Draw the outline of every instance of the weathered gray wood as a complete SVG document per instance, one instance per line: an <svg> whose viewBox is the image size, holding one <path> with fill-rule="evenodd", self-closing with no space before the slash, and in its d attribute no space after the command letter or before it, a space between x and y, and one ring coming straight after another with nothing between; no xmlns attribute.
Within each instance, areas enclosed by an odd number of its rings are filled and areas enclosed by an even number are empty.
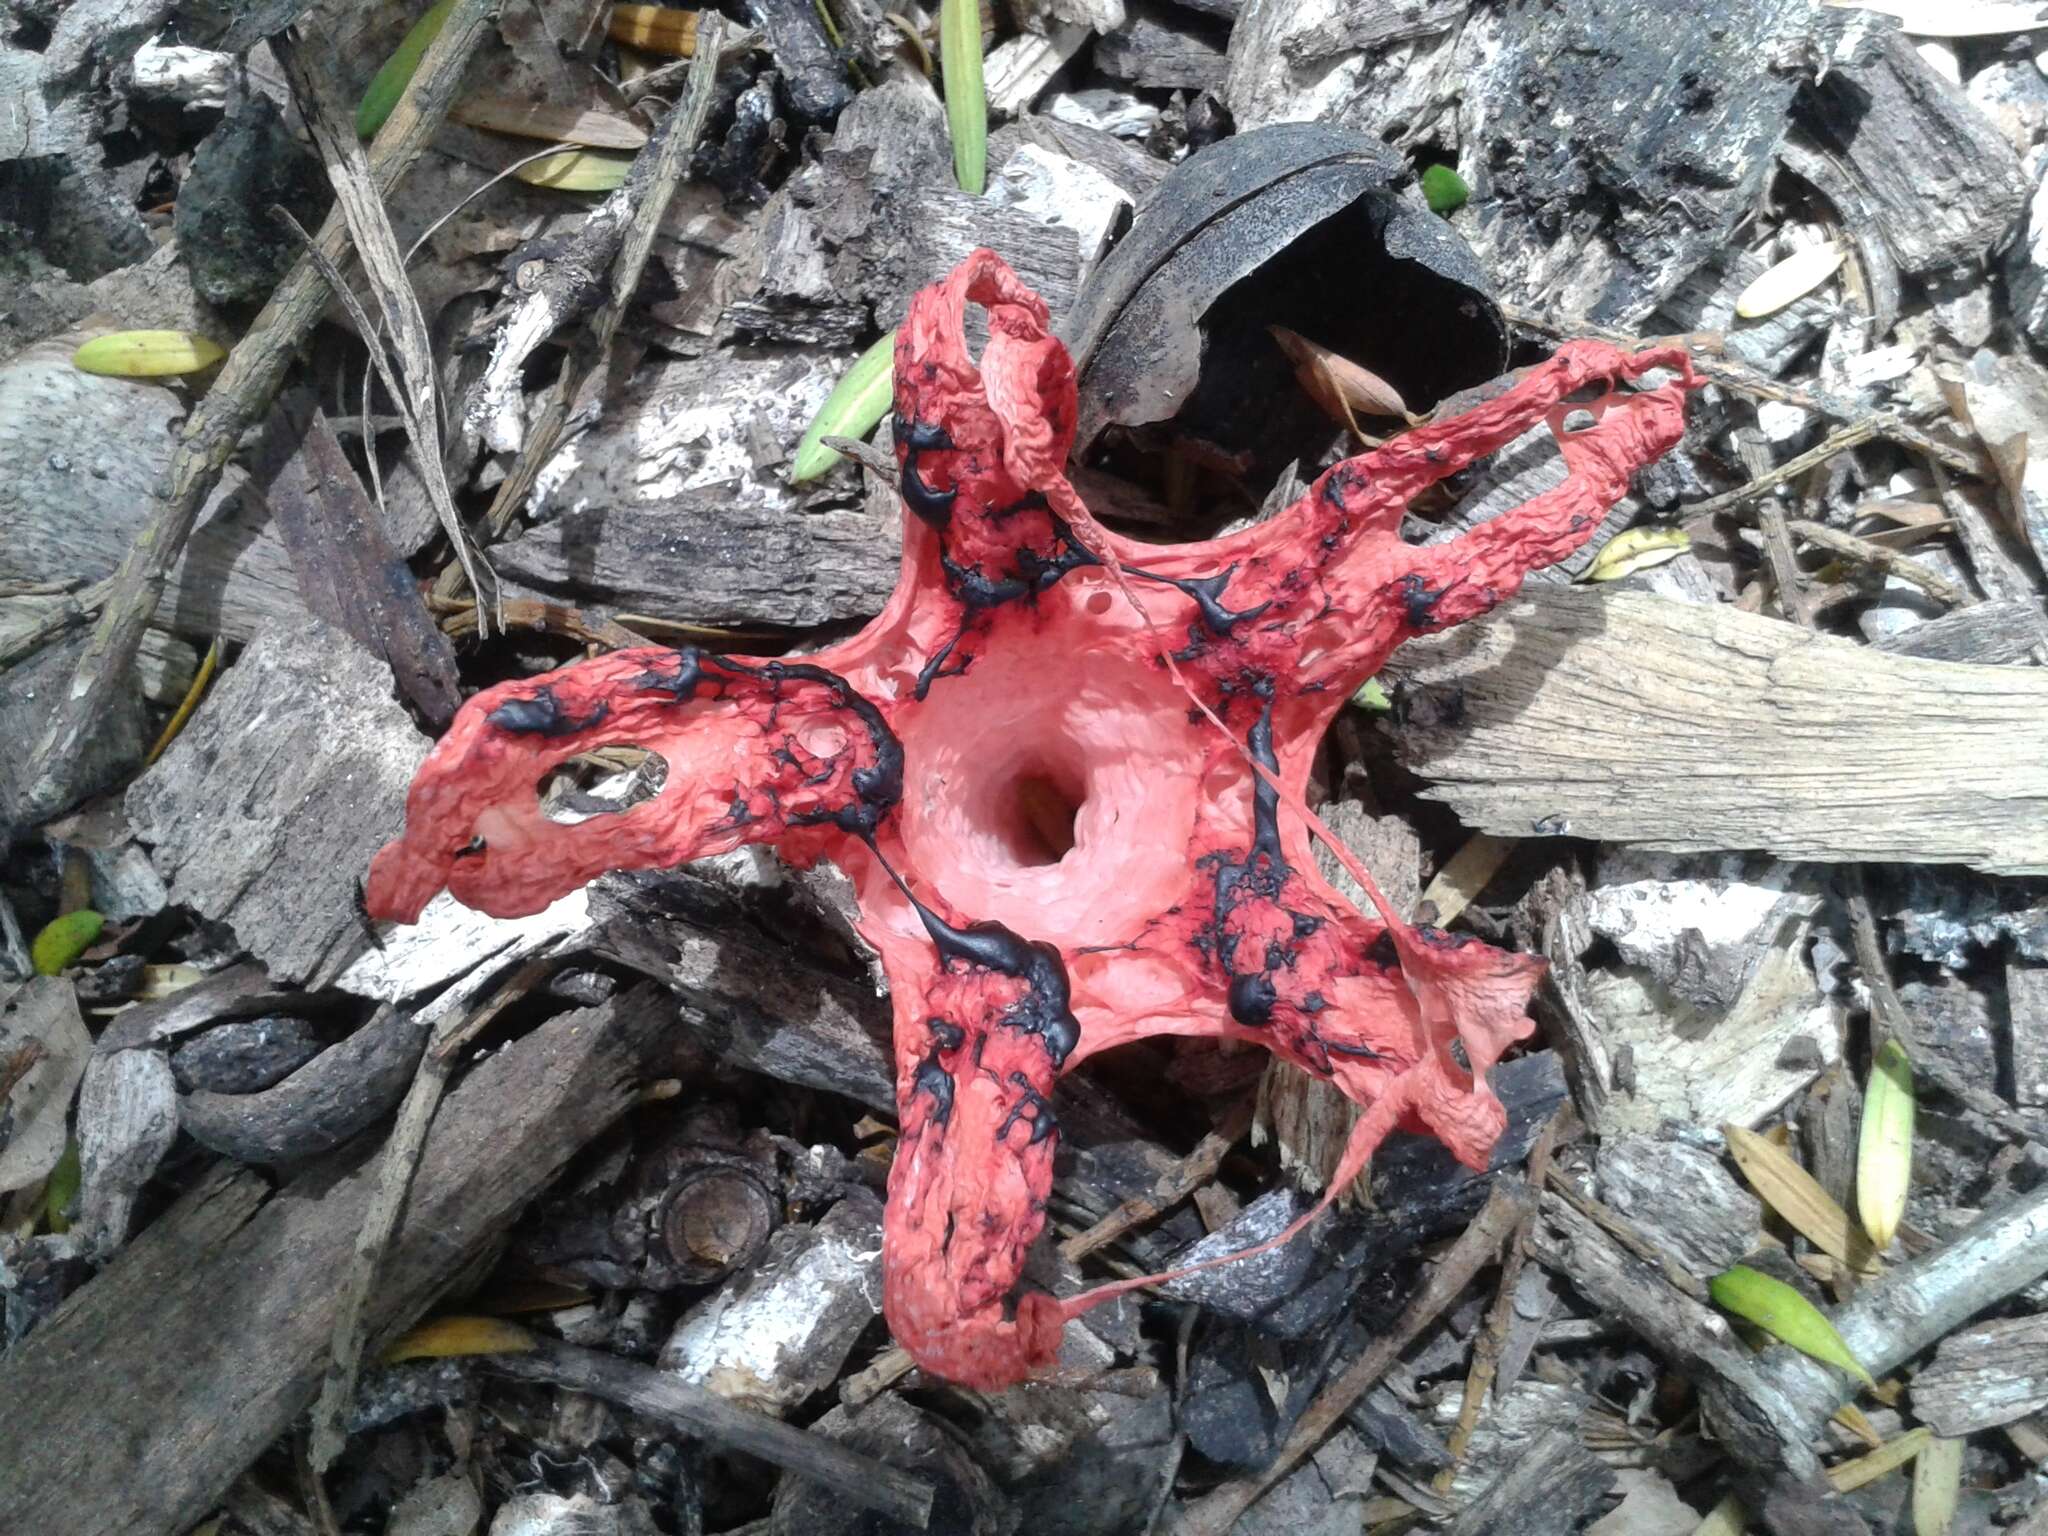
<svg viewBox="0 0 2048 1536"><path fill-rule="evenodd" d="M2006 967L2008 1026L2015 1099L2021 1105L2033 1107L2048 1106L2048 968L2015 955L2008 959Z"/></svg>
<svg viewBox="0 0 2048 1536"><path fill-rule="evenodd" d="M83 335L75 333L29 347L0 370L0 580L95 582L111 575L150 514L156 489L169 469L178 421L191 410L186 398L162 384L84 374L69 359ZM231 493L214 497L172 571L154 622L194 637L246 640L266 621L302 622L306 614L287 555L262 509Z"/></svg>
<svg viewBox="0 0 2048 1536"><path fill-rule="evenodd" d="M602 478L620 486L618 501L591 501L491 552L509 593L529 592L565 602L700 624L804 628L872 616L883 608L897 576L901 530L860 510L804 513L791 504L743 499L726 488L693 488L635 504L632 480L647 467L625 451L592 461L578 481ZM624 424L615 436L633 435Z"/></svg>
<svg viewBox="0 0 2048 1536"><path fill-rule="evenodd" d="M250 1172L216 1171L158 1220L0 1365L0 1420L8 1425L5 1478L0 1480L0 1527L48 1536L173 1536L205 1517L235 1478L314 1400L334 1322L340 1283L378 1175L358 1157L274 1191ZM634 1104L639 1080L660 1070L673 1012L657 989L645 986L594 1009L563 1015L482 1063L449 1095L430 1133L403 1220L371 1298L373 1347L412 1322L568 1160Z"/></svg>
<svg viewBox="0 0 2048 1536"><path fill-rule="evenodd" d="M614 875L592 887L592 917L600 926L593 948L666 983L682 998L681 1022L706 1046L745 1067L779 1079L843 1094L888 1114L896 1109L889 1005L871 990L809 966L786 948L767 945L690 907L660 881Z"/></svg>
<svg viewBox="0 0 2048 1536"><path fill-rule="evenodd" d="M1716 1274L1755 1249L1762 1212L1761 1202L1733 1180L1719 1159L1691 1142L1648 1136L1630 1136L1611 1141L1602 1146L1596 1167L1599 1199L1643 1229L1699 1277Z"/></svg>
<svg viewBox="0 0 2048 1536"><path fill-rule="evenodd" d="M1447 1528L1447 1536L1481 1536L1512 1529L1519 1536L1571 1536L1581 1531L1615 1485L1615 1473L1591 1453L1569 1429L1557 1427L1547 1430L1511 1467L1459 1513Z"/></svg>
<svg viewBox="0 0 2048 1536"><path fill-rule="evenodd" d="M1469 827L1515 837L1541 830L1676 851L1763 849L1795 860L1965 863L1992 873L2048 872L2048 673L1897 658L1736 610L1584 590L1530 590L1487 621L1403 648L1387 671L1412 687L1409 723L1394 729L1404 758Z"/></svg>
<svg viewBox="0 0 2048 1536"><path fill-rule="evenodd" d="M347 226L332 213L308 253L288 274L183 425L167 474L152 498L147 521L121 561L108 602L50 725L33 744L24 797L29 817L42 819L76 803L83 793L73 778L73 757L112 697L129 687L131 671L142 635L156 616L168 579L245 428L263 414L302 342L319 317L330 291L323 273L348 252ZM371 147L373 173L380 196L394 186L445 113L491 11L486 0L455 0L395 110ZM64 19L69 22L87 7L74 6ZM55 33L48 58L59 55Z"/></svg>
<svg viewBox="0 0 2048 1536"><path fill-rule="evenodd" d="M0 993L0 1074L9 1087L0 1096L0 1193L24 1188L47 1176L63 1155L67 1141L67 1114L92 1049L71 982L59 977L33 977Z"/></svg>
<svg viewBox="0 0 2048 1536"><path fill-rule="evenodd" d="M928 87L901 84L861 94L842 116L832 142L817 162L801 169L772 197L762 217L750 274L763 300L792 305L826 306L867 305L879 327L898 325L915 291L941 278L979 245L994 248L1045 299L1056 319L1073 303L1079 268L1079 246L1072 232L953 187L944 116ZM985 335L978 311L969 311L969 342L977 347Z"/></svg>
<svg viewBox="0 0 2048 1536"><path fill-rule="evenodd" d="M227 672L162 759L129 789L125 807L137 837L153 846L156 866L176 900L232 927L242 944L268 966L272 978L325 985L369 942L354 903L371 855L402 825L403 794L429 745L390 694L390 671L341 633L310 621L296 632L265 631Z"/></svg>
<svg viewBox="0 0 2048 1536"><path fill-rule="evenodd" d="M1796 1402L1774 1383L1720 1313L1687 1295L1644 1260L1632 1254L1562 1198L1546 1190L1542 1198L1543 1221L1531 1237L1531 1254L1602 1311L1615 1317L1699 1383L1719 1386L1710 1427L1729 1449L1750 1464L1787 1467L1799 1475L1818 1475L1819 1461L1808 1442L1818 1425L1809 1427Z"/></svg>
<svg viewBox="0 0 2048 1536"><path fill-rule="evenodd" d="M1462 168L1478 194L1456 221L1505 295L1563 313L1631 326L1706 259L1722 251L1764 187L1801 73L1829 55L1821 36L1840 22L1805 0L1728 0L1711 8L1617 6L1586 0L1499 7L1375 0L1248 0L1233 31L1226 99L1241 128L1308 118L1356 128L1404 149L1422 143L1457 144Z"/></svg>
<svg viewBox="0 0 2048 1536"><path fill-rule="evenodd" d="M52 643L0 674L0 739L14 744L30 740L52 719L55 699L61 694L86 646L85 636L81 633ZM150 743L146 703L139 691L115 698L78 747L73 779L92 793L112 788L141 763ZM18 747L0 753L0 822L15 822L28 787L21 777L25 764ZM0 537L0 547L8 543L8 537Z"/></svg>
<svg viewBox="0 0 2048 1536"><path fill-rule="evenodd" d="M1874 222L1905 273L1913 275L1978 262L2008 234L2031 193L2031 184L2014 149L1983 114L1916 51L1913 38L1892 30L1869 59L1846 62L1828 73L1802 100L1799 117L1816 144L1846 166L1869 199Z"/></svg>
<svg viewBox="0 0 2048 1536"><path fill-rule="evenodd" d="M1099 40L1094 50L1094 63L1105 73L1139 87L1220 91L1229 66L1223 49L1212 37L1192 26L1185 15L1163 5L1134 5L1125 26Z"/></svg>
<svg viewBox="0 0 2048 1536"><path fill-rule="evenodd" d="M1937 1347L1934 1360L1915 1375L1912 1385L1913 1414L1943 1436L1955 1437L2017 1420L2048 1405L2048 1314L1995 1321L1949 1335Z"/></svg>
<svg viewBox="0 0 2048 1536"><path fill-rule="evenodd" d="M737 1406L721 1394L640 1363L550 1339L540 1339L534 1352L496 1356L494 1367L515 1379L539 1381L598 1397L644 1415L676 1425L685 1434L700 1435L719 1447L744 1451L792 1471L817 1484L819 1493L857 1509L876 1510L921 1529L929 1518L933 1490L925 1480L839 1444L825 1434L796 1429Z"/></svg>
<svg viewBox="0 0 2048 1536"><path fill-rule="evenodd" d="M2039 640L2043 623L2048 621L2048 604L2022 599L1980 602L1875 640L1875 648L1889 653L1926 659L1978 664L2026 664Z"/></svg>
<svg viewBox="0 0 2048 1536"><path fill-rule="evenodd" d="M874 1195L860 1189L845 1196L818 1222L787 1224L770 1239L767 1252L752 1269L685 1311L654 1360L658 1368L696 1386L715 1389L722 1397L780 1417L797 1409L837 1379L860 1335L878 1314L882 1283L882 1209Z"/></svg>
<svg viewBox="0 0 2048 1536"><path fill-rule="evenodd" d="M77 1116L81 1172L78 1227L89 1251L97 1257L114 1253L126 1240L140 1193L175 1140L178 1127L175 1084L167 1060L159 1053L140 1051L93 1055L80 1086Z"/></svg>
<svg viewBox="0 0 2048 1536"><path fill-rule="evenodd" d="M311 612L324 622L342 629L391 667L401 691L432 722L445 726L461 703L453 649L430 615L410 571L391 545L382 521L309 390L291 390L282 395L263 436L262 467L267 479L266 498L293 563L299 590Z"/></svg>

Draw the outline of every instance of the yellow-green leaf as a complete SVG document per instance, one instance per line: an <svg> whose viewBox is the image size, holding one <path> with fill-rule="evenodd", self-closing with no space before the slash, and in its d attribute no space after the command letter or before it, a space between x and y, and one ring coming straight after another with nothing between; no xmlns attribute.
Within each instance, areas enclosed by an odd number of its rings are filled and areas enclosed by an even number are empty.
<svg viewBox="0 0 2048 1536"><path fill-rule="evenodd" d="M409 85L426 51L441 31L454 4L454 0L437 0L410 30L373 78L359 106L356 125L359 138L372 138L389 117Z"/></svg>
<svg viewBox="0 0 2048 1536"><path fill-rule="evenodd" d="M633 163L632 157L593 151L572 150L544 156L520 166L514 172L518 179L537 186L581 192L611 192L624 183Z"/></svg>
<svg viewBox="0 0 2048 1536"><path fill-rule="evenodd" d="M962 189L977 195L984 191L986 174L987 105L984 83L980 0L941 0L939 21L944 93L953 148L956 179Z"/></svg>
<svg viewBox="0 0 2048 1536"><path fill-rule="evenodd" d="M1875 1385L1872 1377L1852 1353L1828 1319L1793 1287L1748 1266L1736 1265L1713 1278L1708 1286L1713 1300L1721 1309L1758 1325L1778 1339L1813 1358L1846 1371L1866 1385Z"/></svg>
<svg viewBox="0 0 2048 1536"><path fill-rule="evenodd" d="M798 443L788 478L799 485L828 471L842 456L821 441L828 436L864 438L889 410L893 395L893 361L896 333L892 330L871 346L841 378Z"/></svg>
<svg viewBox="0 0 2048 1536"><path fill-rule="evenodd" d="M1828 242L1801 250L1774 265L1745 287L1736 300L1735 313L1739 318L1752 319L1765 317L1789 305L1825 283L1845 261L1846 252L1839 242Z"/></svg>
<svg viewBox="0 0 2048 1536"><path fill-rule="evenodd" d="M1367 679L1353 694L1350 701L1354 706L1373 712L1384 713L1392 710L1393 702L1375 675Z"/></svg>
<svg viewBox="0 0 2048 1536"><path fill-rule="evenodd" d="M56 918L37 934L31 946L31 958L36 974L55 977L71 966L98 937L104 925L102 914L90 909L80 909Z"/></svg>
<svg viewBox="0 0 2048 1536"><path fill-rule="evenodd" d="M1604 546L1581 579L1592 583L1616 580L1669 561L1690 548L1689 534L1684 529L1662 528L1632 528L1618 535Z"/></svg>
<svg viewBox="0 0 2048 1536"><path fill-rule="evenodd" d="M524 1329L501 1318L457 1315L437 1318L418 1325L392 1344L382 1356L385 1363L422 1358L441 1358L482 1354L527 1352L537 1347L533 1336Z"/></svg>
<svg viewBox="0 0 2048 1536"><path fill-rule="evenodd" d="M225 356L225 348L205 337L173 330L137 330L106 334L82 344L73 354L73 364L86 373L122 377L160 377L198 372L214 365Z"/></svg>
<svg viewBox="0 0 2048 1536"><path fill-rule="evenodd" d="M1881 1251L1889 1245L1903 1217L1911 1171L1915 1110L1915 1092L1910 1061L1897 1039L1887 1041L1875 1055L1862 1109L1856 1192L1859 1220L1874 1246Z"/></svg>
<svg viewBox="0 0 2048 1536"><path fill-rule="evenodd" d="M60 1235L70 1230L72 1208L81 1187L81 1162L78 1142L74 1139L67 1142L65 1150L45 1181L43 1198L45 1219L52 1232Z"/></svg>

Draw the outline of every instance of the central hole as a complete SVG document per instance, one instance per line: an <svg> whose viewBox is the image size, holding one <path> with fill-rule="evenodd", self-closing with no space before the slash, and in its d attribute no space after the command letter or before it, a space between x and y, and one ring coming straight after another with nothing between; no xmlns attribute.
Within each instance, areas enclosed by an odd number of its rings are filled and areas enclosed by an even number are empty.
<svg viewBox="0 0 2048 1536"><path fill-rule="evenodd" d="M1010 850L1020 865L1029 867L1050 865L1059 862L1076 844L1076 821L1082 796L1043 772L1020 776L1010 791L1011 814L1007 828Z"/></svg>

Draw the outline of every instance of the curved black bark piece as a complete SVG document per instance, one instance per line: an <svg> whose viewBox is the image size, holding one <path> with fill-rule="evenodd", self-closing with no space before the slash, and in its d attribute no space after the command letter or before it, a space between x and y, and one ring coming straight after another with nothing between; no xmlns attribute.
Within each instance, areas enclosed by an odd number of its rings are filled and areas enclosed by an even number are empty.
<svg viewBox="0 0 2048 1536"><path fill-rule="evenodd" d="M387 1008L362 1028L274 1086L257 1093L232 1095L201 1091L184 1095L179 1102L180 1126L208 1149L246 1163L296 1162L335 1149L393 1108L411 1081L430 1026L424 1018Z"/></svg>
<svg viewBox="0 0 2048 1536"><path fill-rule="evenodd" d="M1417 407L1498 374L1506 362L1506 330L1485 274L1463 241L1404 188L1413 180L1407 161L1373 137L1322 123L1277 124L1223 140L1185 160L1149 197L1132 231L1096 268L1060 329L1075 359L1079 387L1078 454L1109 424L1140 425L1181 414L1204 380L1204 351L1227 353L1230 365L1209 371L1234 376L1252 398L1270 407L1289 372L1264 328L1282 323L1383 374ZM1243 401L1211 401L1204 415L1228 422Z"/></svg>

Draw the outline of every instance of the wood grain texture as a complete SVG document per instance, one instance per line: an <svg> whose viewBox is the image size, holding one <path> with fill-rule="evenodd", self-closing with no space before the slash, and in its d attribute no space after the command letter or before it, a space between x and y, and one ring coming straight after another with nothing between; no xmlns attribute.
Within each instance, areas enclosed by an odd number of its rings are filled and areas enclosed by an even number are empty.
<svg viewBox="0 0 2048 1536"><path fill-rule="evenodd" d="M1404 760L1473 828L1508 836L1558 833L1674 851L1762 849L1794 860L1959 863L2002 874L2048 873L2048 672L1894 657L1726 607L1680 605L1633 594L1531 589L1487 621L1405 648L1388 669L1406 687L1407 723L1394 728Z"/></svg>
<svg viewBox="0 0 2048 1536"><path fill-rule="evenodd" d="M0 1481L0 1529L50 1536L174 1536L209 1514L234 1479L311 1403L318 1387L349 1255L379 1173L359 1154L337 1168L307 1175L275 1191L253 1172L223 1167L203 1180L0 1364L0 1421L7 1425L6 1477ZM646 985L596 1008L564 1014L477 1067L449 1097L431 1131L404 1218L371 1299L373 1349L408 1326L572 1156L632 1105L641 1075L657 1071L674 1012L657 988Z"/></svg>
<svg viewBox="0 0 2048 1536"><path fill-rule="evenodd" d="M86 374L71 365L71 353L87 333L79 331L30 347L0 370L0 580L95 582L113 574L150 515L156 492L169 470L178 425L190 407L177 392L159 383ZM170 572L155 624L200 639L246 640L265 621L301 622L306 613L287 554L261 505L232 491L214 498Z"/></svg>
<svg viewBox="0 0 2048 1536"><path fill-rule="evenodd" d="M429 746L391 694L389 669L340 632L310 621L294 632L265 631L226 674L162 759L130 788L124 805L137 835L148 843L175 900L228 925L276 979L326 984L369 944L355 908L357 884L377 848L401 829L404 791Z"/></svg>
<svg viewBox="0 0 2048 1536"><path fill-rule="evenodd" d="M1555 1426L1544 1433L1516 1462L1458 1515L1448 1528L1448 1536L1482 1536L1486 1533L1511 1529L1523 1536L1566 1536L1582 1530L1616 1483L1615 1474L1578 1441L1570 1430Z"/></svg>
<svg viewBox="0 0 2048 1536"><path fill-rule="evenodd" d="M1915 1375L1912 1388L1913 1414L1944 1436L1960 1436L2013 1421L2048 1406L2048 1315L1995 1320L1948 1336L1937 1347L1934 1360Z"/></svg>

